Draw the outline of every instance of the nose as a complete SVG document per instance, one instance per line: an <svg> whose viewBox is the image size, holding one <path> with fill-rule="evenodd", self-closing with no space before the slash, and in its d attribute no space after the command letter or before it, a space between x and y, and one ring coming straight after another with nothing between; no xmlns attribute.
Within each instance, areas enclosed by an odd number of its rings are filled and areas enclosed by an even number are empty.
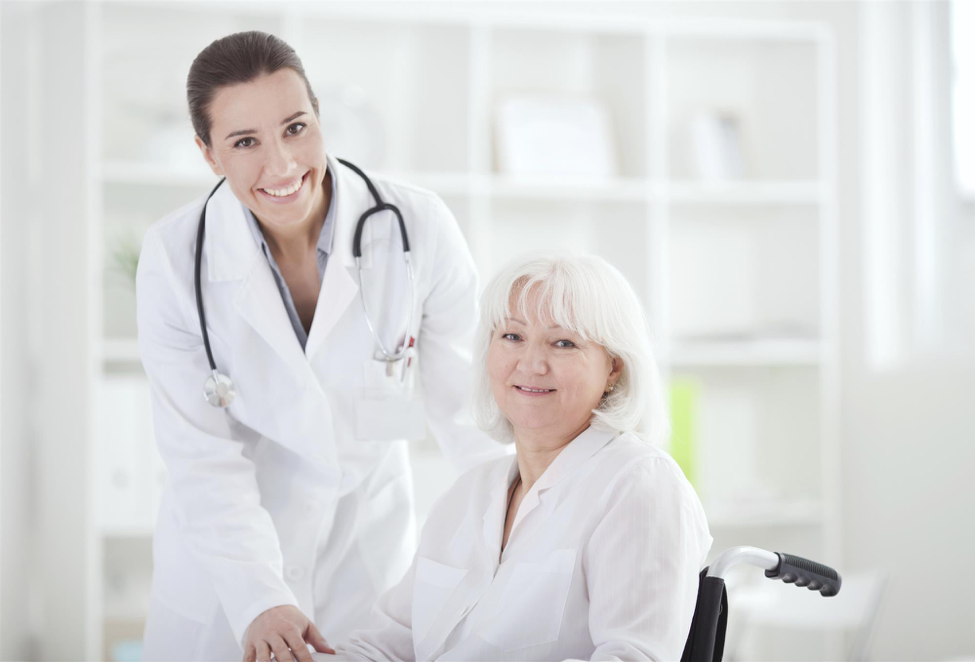
<svg viewBox="0 0 975 662"><path fill-rule="evenodd" d="M519 367L524 374L529 375L545 375L548 371L548 360L547 347L541 343L536 344L531 342L526 344L525 348L519 360Z"/></svg>
<svg viewBox="0 0 975 662"><path fill-rule="evenodd" d="M297 164L290 151L289 147L280 138L271 142L267 154L267 160L265 164L265 169L269 175L279 178L289 176L295 169Z"/></svg>

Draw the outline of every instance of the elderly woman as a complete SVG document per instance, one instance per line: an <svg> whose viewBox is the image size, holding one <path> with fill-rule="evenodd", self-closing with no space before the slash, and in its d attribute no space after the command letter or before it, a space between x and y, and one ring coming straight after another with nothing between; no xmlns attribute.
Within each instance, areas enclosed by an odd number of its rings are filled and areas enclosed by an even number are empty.
<svg viewBox="0 0 975 662"><path fill-rule="evenodd" d="M592 257L534 259L509 266L495 277L484 293L475 369L480 369L476 410L480 424L498 440L515 443L516 456L488 462L463 475L432 509L411 567L399 583L379 598L368 629L356 631L337 651L343 658L379 660L548 660L579 659L672 660L680 657L694 611L699 572L712 541L701 504L676 463L652 444L665 438L668 428L660 383L641 306L626 279L604 260Z"/></svg>

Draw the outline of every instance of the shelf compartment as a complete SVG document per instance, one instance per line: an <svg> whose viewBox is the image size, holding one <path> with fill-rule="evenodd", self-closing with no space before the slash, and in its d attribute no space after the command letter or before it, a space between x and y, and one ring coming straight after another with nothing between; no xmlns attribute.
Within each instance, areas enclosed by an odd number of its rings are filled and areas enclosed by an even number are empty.
<svg viewBox="0 0 975 662"><path fill-rule="evenodd" d="M197 168L203 160L196 145L186 103L186 77L193 61L200 51L216 39L242 30L259 30L280 35L284 23L278 16L229 12L201 12L191 4L140 4L108 3L102 8L101 45L99 68L103 88L101 106L102 157L107 160L144 161ZM133 29L133 26L152 26L147 29Z"/></svg>
<svg viewBox="0 0 975 662"><path fill-rule="evenodd" d="M672 338L698 341L792 339L799 342L818 338L820 329L820 275L819 224L815 207L807 205L736 206L731 208L720 205L692 205L672 208L670 225L669 294Z"/></svg>
<svg viewBox="0 0 975 662"><path fill-rule="evenodd" d="M689 37L667 40L668 105L669 171L673 179L698 181L709 175L698 164L703 155L696 147L693 125L702 114L735 117L744 170L739 177L744 180L814 180L820 177L818 119L818 44L812 40L766 39L758 40L730 37ZM707 153L720 154L719 141L714 141Z"/></svg>
<svg viewBox="0 0 975 662"><path fill-rule="evenodd" d="M102 315L103 337L107 339L131 339L136 337L135 298L134 274L130 271L137 262L146 231L157 220L208 192L206 186L193 184L165 187L135 183L105 183L102 188L103 205L102 214Z"/></svg>
<svg viewBox="0 0 975 662"><path fill-rule="evenodd" d="M151 530L154 525L166 476L165 467L156 449L151 418L151 406L148 380L143 375L125 373L106 375L101 378L96 394L96 418L94 422L94 448L96 475L93 484L94 522L99 532L120 534Z"/></svg>
<svg viewBox="0 0 975 662"><path fill-rule="evenodd" d="M401 171L462 172L468 169L470 154L468 127L470 111L470 27L458 25L386 22L337 17L326 18L310 16L304 19L295 44L315 93L319 97L326 150L366 168Z"/></svg>
<svg viewBox="0 0 975 662"><path fill-rule="evenodd" d="M671 385L681 393L681 416L672 442L682 458L689 457L690 474L708 513L722 514L717 519L733 520L732 514L744 523L786 523L785 508L800 505L798 521L814 521L822 495L820 456L822 450L819 371L763 366L731 371L723 368L684 366L671 372Z"/></svg>
<svg viewBox="0 0 975 662"><path fill-rule="evenodd" d="M516 257L540 253L593 254L601 256L618 268L628 280L647 310L650 300L647 250L620 250L625 246L648 246L648 209L642 202L608 201L543 201L531 199L492 199L486 215L487 228L479 236L489 245L474 253L485 256L478 265L482 280L486 282L505 264ZM513 241L499 239L506 236L517 238Z"/></svg>
<svg viewBox="0 0 975 662"><path fill-rule="evenodd" d="M497 106L505 99L522 97L528 94L532 98L592 100L605 105L611 119L619 176L625 178L642 178L648 176L646 145L649 111L648 95L641 92L647 66L647 37L642 33L598 32L588 34L583 31L533 28L496 27L491 33L489 62L490 72L489 108L487 114L492 120L492 137L496 132Z"/></svg>

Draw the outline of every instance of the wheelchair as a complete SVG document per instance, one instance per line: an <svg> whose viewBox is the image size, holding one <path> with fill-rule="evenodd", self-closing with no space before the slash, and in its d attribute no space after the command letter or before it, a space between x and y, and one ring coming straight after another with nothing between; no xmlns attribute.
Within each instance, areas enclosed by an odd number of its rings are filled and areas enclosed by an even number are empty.
<svg viewBox="0 0 975 662"><path fill-rule="evenodd" d="M836 596L841 588L842 578L836 571L828 566L800 557L782 553L775 553L754 547L741 546L730 548L721 553L710 566L700 572L698 597L688 637L680 662L717 662L723 659L725 634L728 614L727 592L725 586L725 578L729 570L737 565L746 564L764 569L766 577L818 592L824 597Z"/></svg>

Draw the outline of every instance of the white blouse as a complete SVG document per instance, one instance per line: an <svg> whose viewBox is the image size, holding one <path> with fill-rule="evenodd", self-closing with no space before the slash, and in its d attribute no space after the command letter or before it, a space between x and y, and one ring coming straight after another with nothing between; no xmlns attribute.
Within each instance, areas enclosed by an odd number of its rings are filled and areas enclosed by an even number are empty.
<svg viewBox="0 0 975 662"><path fill-rule="evenodd" d="M411 566L401 581L378 599L366 629L356 631L337 649L340 659L369 660L677 660L681 655L695 606L699 571L712 542L701 503L674 460L631 434L612 431L594 424L564 448L525 496L519 508L504 553L500 555L508 490L518 471L516 458L508 456L468 471L434 504Z"/></svg>

